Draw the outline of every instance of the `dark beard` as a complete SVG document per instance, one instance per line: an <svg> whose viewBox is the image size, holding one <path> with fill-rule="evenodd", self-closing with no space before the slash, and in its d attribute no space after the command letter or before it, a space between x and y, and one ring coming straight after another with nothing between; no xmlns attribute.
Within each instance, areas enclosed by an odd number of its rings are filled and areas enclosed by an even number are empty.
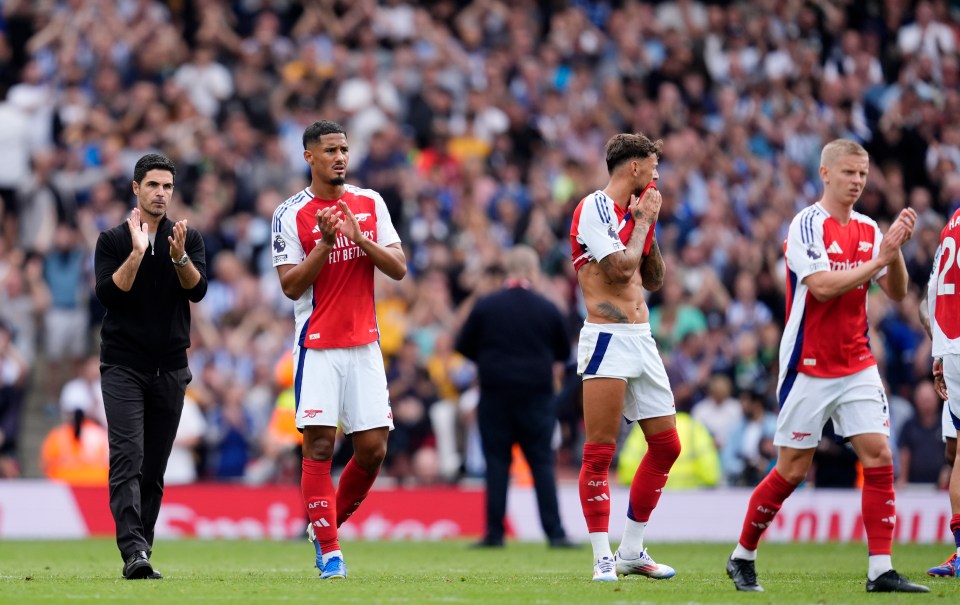
<svg viewBox="0 0 960 605"><path fill-rule="evenodd" d="M345 178L341 176L338 176L331 179L330 178L329 184L335 186L341 186L345 184Z"/></svg>

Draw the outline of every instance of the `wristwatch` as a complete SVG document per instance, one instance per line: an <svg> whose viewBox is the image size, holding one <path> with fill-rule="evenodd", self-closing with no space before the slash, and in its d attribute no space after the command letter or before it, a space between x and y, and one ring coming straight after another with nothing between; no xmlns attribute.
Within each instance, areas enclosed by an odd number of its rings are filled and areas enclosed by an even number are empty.
<svg viewBox="0 0 960 605"><path fill-rule="evenodd" d="M178 267L182 267L186 266L190 259L189 255L185 253L178 259L180 260L176 260L171 257L171 262Z"/></svg>

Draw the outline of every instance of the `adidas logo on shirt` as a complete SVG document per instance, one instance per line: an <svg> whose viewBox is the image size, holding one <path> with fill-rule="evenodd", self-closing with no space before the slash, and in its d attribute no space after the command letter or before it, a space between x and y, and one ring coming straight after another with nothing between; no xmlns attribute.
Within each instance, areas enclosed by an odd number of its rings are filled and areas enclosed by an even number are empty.
<svg viewBox="0 0 960 605"><path fill-rule="evenodd" d="M840 246L837 241L834 241L827 249L828 254L843 254L843 250Z"/></svg>

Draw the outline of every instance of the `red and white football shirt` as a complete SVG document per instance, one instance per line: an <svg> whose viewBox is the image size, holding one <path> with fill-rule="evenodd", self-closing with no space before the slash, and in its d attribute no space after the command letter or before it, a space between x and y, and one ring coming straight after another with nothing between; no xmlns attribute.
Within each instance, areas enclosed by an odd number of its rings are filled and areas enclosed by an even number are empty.
<svg viewBox="0 0 960 605"><path fill-rule="evenodd" d="M352 347L376 341L379 337L374 304L374 263L358 246L343 235L338 233L337 242L314 282L295 303L296 340L299 346L318 349ZM288 199L275 210L272 223L273 265L300 264L322 238L316 220L317 210L336 205L337 201L315 198L308 188ZM384 247L400 241L381 196L372 190L346 185L342 199L354 214L365 236Z"/></svg>
<svg viewBox="0 0 960 605"><path fill-rule="evenodd" d="M878 256L882 235L874 220L854 210L848 225L842 225L834 219L817 203L801 211L791 223L785 247L787 274L787 320L780 348L780 387L790 371L823 378L832 378L852 375L876 363L869 347L867 316L867 283L842 295L823 302L818 302L803 282L808 275L823 271L847 270L856 267ZM873 279L879 278L887 272L885 267Z"/></svg>
<svg viewBox="0 0 960 605"><path fill-rule="evenodd" d="M928 285L928 301L932 336L932 355L938 357L950 354L960 354L960 270L957 256L960 239L960 210L957 210L941 232L940 242L933 263L933 268Z"/></svg>
<svg viewBox="0 0 960 605"><path fill-rule="evenodd" d="M635 227L635 221L626 208L622 208L602 191L598 190L582 199L573 213L570 236L574 268L578 271L583 265L593 260L599 261L610 254L625 249ZM648 254L652 246L655 225L651 225L644 244L643 255Z"/></svg>

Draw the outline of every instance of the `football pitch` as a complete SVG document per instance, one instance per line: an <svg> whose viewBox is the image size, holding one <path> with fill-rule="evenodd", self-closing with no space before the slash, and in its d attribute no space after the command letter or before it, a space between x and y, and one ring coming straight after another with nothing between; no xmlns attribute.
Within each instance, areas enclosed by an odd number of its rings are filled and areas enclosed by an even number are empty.
<svg viewBox="0 0 960 605"><path fill-rule="evenodd" d="M304 541L166 541L155 544L153 563L167 577L159 581L126 581L120 578L121 560L111 539L75 541L5 541L0 544L0 604L191 604L323 603L329 605L384 603L587 604L621 603L635 605L644 603L857 604L873 601L885 603L955 602L960 593L960 580L925 577L925 569L940 562L950 551L950 545L895 545L894 564L901 573L932 588L931 594L868 595L863 587L866 562L864 545L810 544L762 544L758 564L759 579L766 593L737 593L723 571L732 544L650 544L652 557L677 568L676 578L659 581L631 576L613 584L591 582L591 553L588 546L570 550L549 550L544 544L510 543L503 549L472 550L463 542L351 542L342 544L350 571L347 580L321 581L312 567L312 547Z"/></svg>

